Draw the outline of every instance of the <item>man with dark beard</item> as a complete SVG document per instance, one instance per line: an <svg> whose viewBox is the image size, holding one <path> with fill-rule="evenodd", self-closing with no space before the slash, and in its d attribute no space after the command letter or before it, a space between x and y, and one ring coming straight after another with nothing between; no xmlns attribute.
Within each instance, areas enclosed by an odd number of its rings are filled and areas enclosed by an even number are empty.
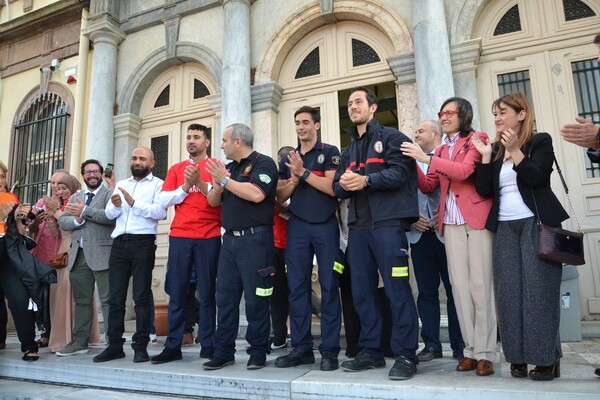
<svg viewBox="0 0 600 400"><path fill-rule="evenodd" d="M65 207L64 213L59 217L58 222L61 229L67 231L72 231L72 244L69 256L68 269L75 303L73 335L72 341L63 349L56 352L57 356L68 356L88 353L88 343L94 309L93 304L94 286L97 285L105 323L105 333L109 309L108 303L109 289L108 263L112 241L110 235L114 227L114 221L107 218L105 214L105 207L110 197L111 191L102 185L104 169L98 160L90 159L83 162L81 166L81 173L86 188L71 196Z"/></svg>
<svg viewBox="0 0 600 400"><path fill-rule="evenodd" d="M111 235L113 242L109 262L109 282L110 286L108 328L107 334L109 343L108 347L93 359L94 362L103 362L126 357L123 351L125 306L130 277L133 277L132 289L136 315L136 331L132 338L132 347L134 351L134 362L149 362L147 347L149 341L151 305L152 298L151 291L152 272L155 261L156 239L158 221L166 217L166 211L160 204L159 195L164 181L152 175L151 170L155 166L154 155L150 148L140 147L133 150L130 160L132 176L117 183L116 188L105 210L106 217L112 220L116 219L115 228Z"/></svg>

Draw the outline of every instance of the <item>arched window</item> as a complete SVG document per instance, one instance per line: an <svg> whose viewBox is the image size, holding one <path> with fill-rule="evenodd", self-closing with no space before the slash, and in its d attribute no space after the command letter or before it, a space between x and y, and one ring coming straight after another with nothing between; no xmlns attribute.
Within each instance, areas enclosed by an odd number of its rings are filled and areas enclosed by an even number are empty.
<svg viewBox="0 0 600 400"><path fill-rule="evenodd" d="M378 55L373 48L372 48L367 44L357 39L353 38L352 41L352 61L354 67L376 63L380 61L380 59Z"/></svg>
<svg viewBox="0 0 600 400"><path fill-rule="evenodd" d="M54 170L65 167L66 143L68 120L67 104L55 93L46 93L33 99L19 118L14 126L10 171L11 183L16 184L15 192L22 202L29 202L33 203L44 195L49 193L48 183Z"/></svg>
<svg viewBox="0 0 600 400"><path fill-rule="evenodd" d="M320 51L318 46L306 56L300 65L295 75L295 79L311 76L318 75L320 74Z"/></svg>
<svg viewBox="0 0 600 400"><path fill-rule="evenodd" d="M566 21L571 21L595 16L596 15L592 9L586 4L580 0L563 0L563 7Z"/></svg>
<svg viewBox="0 0 600 400"><path fill-rule="evenodd" d="M156 108L169 105L170 103L170 85L167 85L160 94L157 98L154 105L154 108Z"/></svg>
<svg viewBox="0 0 600 400"><path fill-rule="evenodd" d="M504 34L521 31L521 25L519 9L518 4L516 4L507 11L501 19L497 25L494 31L494 36L502 35Z"/></svg>
<svg viewBox="0 0 600 400"><path fill-rule="evenodd" d="M204 83L197 79L194 79L194 94L193 98L195 99L199 99L207 96L211 94L208 88Z"/></svg>

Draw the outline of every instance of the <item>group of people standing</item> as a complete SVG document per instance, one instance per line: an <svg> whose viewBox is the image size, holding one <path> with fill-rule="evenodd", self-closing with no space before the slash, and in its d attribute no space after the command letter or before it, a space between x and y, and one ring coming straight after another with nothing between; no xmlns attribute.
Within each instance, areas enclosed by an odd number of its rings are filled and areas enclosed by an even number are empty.
<svg viewBox="0 0 600 400"><path fill-rule="evenodd" d="M248 369L262 369L271 350L286 347L285 314L289 311L292 351L275 359L276 368L315 363L311 330L311 274L316 256L321 294L321 371L341 369L353 372L386 367L385 355L394 355L390 379L410 379L417 371L417 365L443 356L439 337L440 309L438 290L441 281L446 289L450 340L458 372L475 371L480 377L494 374L498 328L512 376L548 381L560 375L559 300L561 265L536 258L538 222L557 227L569 217L549 186L554 153L550 134L534 132L532 107L523 93L511 93L496 100L492 106L496 128L495 140L472 128L473 110L469 101L455 96L442 103L437 119L420 122L413 141L398 130L380 125L374 117L379 102L373 90L360 86L349 91L348 114L353 125L347 132L353 140L343 153L320 140L320 111L305 105L294 114L298 147L287 149L279 163L253 149L253 132L244 124L232 124L224 129L221 146L229 165L208 157L211 136L207 127L194 123L187 128L186 145L190 158L170 168L164 182L152 174L154 155L149 148L136 148L131 155L131 177L114 184L98 160L86 160L80 168L85 187L63 170L52 177L53 196L40 199L31 231L53 243L51 251L33 251L42 262L59 252L69 252L68 267L58 271L49 336L46 342L59 357L87 353L89 344L100 342L94 302L96 286L107 331L108 346L92 360L102 362L125 357L123 337L126 295L131 276L137 328L132 340L135 362L164 363L181 359L190 278L196 274L199 305L199 341L206 371L233 365L239 322L239 303L244 295L247 321ZM5 167L1 176L0 241L0 286L6 291L26 361L38 359L33 313L25 311L26 291L5 260L7 224L14 223L21 234L24 230L22 220L8 218L11 213L27 214L29 210L7 191ZM157 225L171 205L176 209L169 236L168 290L168 335L162 353L151 357L147 354L152 310L151 278L155 259ZM356 356L339 364L341 316L340 277L349 276L352 307L358 319ZM409 256L413 263L419 294L416 305L409 282ZM391 315L383 314L378 290L383 285ZM275 223L278 233L284 232L283 245L273 232L274 221L284 215L288 223ZM425 347L417 354L420 316ZM277 310L273 315L275 338L270 342L270 309ZM272 295L282 299L282 304L268 304ZM562 135L569 136L577 128L566 126ZM385 320L391 325L391 334L386 337Z"/></svg>

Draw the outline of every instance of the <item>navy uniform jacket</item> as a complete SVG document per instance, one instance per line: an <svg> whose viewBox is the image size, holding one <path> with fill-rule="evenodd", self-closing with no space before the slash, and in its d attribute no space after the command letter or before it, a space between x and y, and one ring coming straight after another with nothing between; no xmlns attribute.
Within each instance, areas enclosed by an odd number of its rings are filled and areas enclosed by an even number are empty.
<svg viewBox="0 0 600 400"><path fill-rule="evenodd" d="M381 125L373 118L367 125L365 135L368 142L368 151L357 160L358 132L356 126L346 131L354 139L343 153L342 160L334 179L334 190L337 196L343 199L350 198L348 224L352 225L356 220L356 200L353 192L344 190L339 183L339 178L346 170L350 170L361 175L368 175L371 181L371 187L365 188L373 225L390 220L401 220L407 224L411 224L419 219L419 212L417 200L417 181L416 162L411 158L403 155L400 149L401 142L410 142L409 138L398 130Z"/></svg>

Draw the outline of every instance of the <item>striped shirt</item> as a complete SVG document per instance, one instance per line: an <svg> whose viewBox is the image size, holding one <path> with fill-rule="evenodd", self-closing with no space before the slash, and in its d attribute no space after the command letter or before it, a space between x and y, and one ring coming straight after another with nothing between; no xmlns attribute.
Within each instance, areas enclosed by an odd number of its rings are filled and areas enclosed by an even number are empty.
<svg viewBox="0 0 600 400"><path fill-rule="evenodd" d="M457 204L455 195L449 185L449 190L446 199L444 217L444 224L455 225L461 225L466 223L466 222ZM444 137L444 143L448 146L449 154L449 159L451 159L454 148L456 144L460 137L458 132L450 138L446 134Z"/></svg>

